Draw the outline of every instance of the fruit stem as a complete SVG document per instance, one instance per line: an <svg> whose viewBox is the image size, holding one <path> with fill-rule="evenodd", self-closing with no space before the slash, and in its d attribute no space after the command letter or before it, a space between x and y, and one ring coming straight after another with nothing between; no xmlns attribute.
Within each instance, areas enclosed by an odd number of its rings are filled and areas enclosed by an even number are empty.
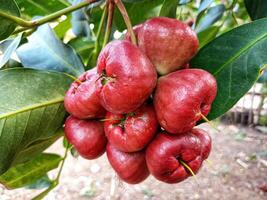
<svg viewBox="0 0 267 200"><path fill-rule="evenodd" d="M122 118L106 118L98 120L101 122L110 121L120 121L124 119Z"/></svg>
<svg viewBox="0 0 267 200"><path fill-rule="evenodd" d="M189 165L186 164L183 160L179 159L179 161L181 164L182 165L189 171L194 178L197 184L198 185L199 185L198 180L195 174L192 169L191 169Z"/></svg>
<svg viewBox="0 0 267 200"><path fill-rule="evenodd" d="M205 122L206 122L214 129L219 132L221 131L209 120L206 116L201 113L199 113L199 114Z"/></svg>
<svg viewBox="0 0 267 200"><path fill-rule="evenodd" d="M59 183L59 180L64 166L68 153L68 151L71 146L68 142L67 145L65 149L64 156L62 160L61 167L60 165L59 171L55 180L53 180L57 183Z"/></svg>
<svg viewBox="0 0 267 200"><path fill-rule="evenodd" d="M133 30L132 24L129 17L125 7L121 0L114 0L114 1L120 12L121 13L125 23L127 27L128 32L129 32L132 43L137 46L137 40Z"/></svg>
<svg viewBox="0 0 267 200"><path fill-rule="evenodd" d="M106 46L106 45L108 42L109 41L112 27L112 24L114 12L114 2L111 0L107 0L108 2L108 17L107 21L106 30L104 38L103 47Z"/></svg>
<svg viewBox="0 0 267 200"><path fill-rule="evenodd" d="M82 82L76 77L70 74L66 73L64 73L64 74L72 79L76 82L80 84L82 84Z"/></svg>
<svg viewBox="0 0 267 200"><path fill-rule="evenodd" d="M95 53L93 57L95 57L92 59L96 60L100 51L100 46L99 39L100 41L100 36L102 32L104 24L107 14L107 3L104 8L104 10L101 17L100 23L98 28L96 37L95 46L94 53Z"/></svg>
<svg viewBox="0 0 267 200"><path fill-rule="evenodd" d="M66 148L65 151L63 159L62 157L62 162L58 173L56 178L52 181L51 186L32 199L33 200L41 200L51 191L59 184L60 175L61 175L64 164L67 157L67 154L69 149L71 145L68 143Z"/></svg>

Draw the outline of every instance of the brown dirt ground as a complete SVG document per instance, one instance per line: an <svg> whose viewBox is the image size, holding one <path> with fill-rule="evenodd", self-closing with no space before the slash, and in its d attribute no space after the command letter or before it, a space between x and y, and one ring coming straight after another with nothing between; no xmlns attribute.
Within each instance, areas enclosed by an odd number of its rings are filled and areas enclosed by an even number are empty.
<svg viewBox="0 0 267 200"><path fill-rule="evenodd" d="M105 155L98 159L93 161L88 161L81 158L76 159L71 156L68 157L61 179L60 185L45 198L48 200L84 200L88 199L97 200L113 199L120 200L137 200L141 199L162 200L198 199L227 200L242 200L247 199L260 200L267 199L267 193L258 187L262 186L267 187L267 133L260 133L248 128L240 128L233 126L219 125L219 133L205 125L201 127L209 131L213 139L213 149L209 158L210 164L205 162L201 170L197 175L197 181L191 177L181 183L171 185L159 182L151 176L141 184L135 185L130 185L120 182L113 172L107 160ZM19 189L11 191L7 190L0 186L0 200L28 200L38 194L42 190ZM62 143L59 141L48 150L63 153ZM49 174L53 177L56 172Z"/></svg>

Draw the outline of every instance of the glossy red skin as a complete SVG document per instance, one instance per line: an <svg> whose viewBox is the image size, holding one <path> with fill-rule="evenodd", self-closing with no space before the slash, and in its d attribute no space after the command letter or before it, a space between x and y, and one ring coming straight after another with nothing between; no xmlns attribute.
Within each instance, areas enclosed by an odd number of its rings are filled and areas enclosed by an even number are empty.
<svg viewBox="0 0 267 200"><path fill-rule="evenodd" d="M105 84L101 88L100 97L101 103L104 108L110 112L118 114L123 114L131 112L135 110L143 104L146 99L150 96L154 89L156 85L157 80L157 76L156 71L152 64L149 60L138 48L128 41L116 41L116 40L109 43L101 52L99 56L97 65L99 74L104 74L111 79Z"/></svg>
<svg viewBox="0 0 267 200"><path fill-rule="evenodd" d="M146 159L149 171L156 178L161 181L168 183L177 183L182 181L192 175L179 161L179 159L183 160L192 170L196 174L200 168L202 164L202 146L199 138L193 134L189 133L178 135L170 135L165 132L161 132L163 133L158 134L156 138L148 145L146 152Z"/></svg>
<svg viewBox="0 0 267 200"><path fill-rule="evenodd" d="M130 184L135 184L139 183L143 181L149 176L149 172L146 163L145 156L145 152L143 151L136 152L132 153L128 153L120 151L110 144L108 144L106 149L106 153L109 161L111 165L121 179L126 182Z"/></svg>
<svg viewBox="0 0 267 200"><path fill-rule="evenodd" d="M104 124L105 133L107 137L109 142L120 151L129 152L135 152L140 150L144 148L153 138L157 131L158 125L156 115L154 110L153 105L144 105L135 111L134 110L134 115L123 115L113 114L108 112L106 116L106 120ZM113 120L116 119L121 119L126 117L122 126L120 120Z"/></svg>
<svg viewBox="0 0 267 200"><path fill-rule="evenodd" d="M170 133L177 134L184 133L189 131L195 126L197 121L201 119L200 113L206 116L209 112L211 108L211 105L214 100L216 96L217 90L217 86L215 78L211 74L206 71L199 69L184 69L169 74L160 78L159 79L154 98L154 104L158 120L160 124L166 131Z"/></svg>
<svg viewBox="0 0 267 200"><path fill-rule="evenodd" d="M207 159L210 153L212 146L212 140L210 136L207 132L202 129L196 128L195 128L191 130L191 133L197 136L200 140L202 147L202 156L203 160Z"/></svg>
<svg viewBox="0 0 267 200"><path fill-rule="evenodd" d="M187 24L175 19L164 17L155 17L148 20L139 27L135 29L135 33L137 37L138 42L138 46L149 58L153 64L156 68L159 74L164 75L179 69L189 61L197 52L199 45L198 39L196 34ZM129 38L127 34L126 39Z"/></svg>
<svg viewBox="0 0 267 200"><path fill-rule="evenodd" d="M102 106L100 102L99 93L101 91L99 91L96 83L99 78L98 74L97 73L96 68L93 69L88 71L81 75L79 78L80 84L78 81L74 81L71 85L65 96L64 103L64 105L66 109L69 113L77 118L81 119L92 118L99 118L104 117L106 112L104 108Z"/></svg>
<svg viewBox="0 0 267 200"><path fill-rule="evenodd" d="M65 122L64 132L67 139L75 148L81 156L87 159L95 159L101 156L105 151L107 140L105 136L103 124L102 122L91 120L84 120L78 119L72 116L69 116Z"/></svg>

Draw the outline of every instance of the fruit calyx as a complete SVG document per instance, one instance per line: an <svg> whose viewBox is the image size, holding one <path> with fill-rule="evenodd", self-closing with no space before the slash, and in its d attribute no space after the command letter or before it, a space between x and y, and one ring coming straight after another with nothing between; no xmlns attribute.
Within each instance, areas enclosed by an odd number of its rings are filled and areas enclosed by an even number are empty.
<svg viewBox="0 0 267 200"><path fill-rule="evenodd" d="M101 82L102 86L103 86L109 83L109 82L113 82L114 83L116 79L114 76L109 76L107 75L106 70L103 70L102 74L99 76L99 79L101 79Z"/></svg>

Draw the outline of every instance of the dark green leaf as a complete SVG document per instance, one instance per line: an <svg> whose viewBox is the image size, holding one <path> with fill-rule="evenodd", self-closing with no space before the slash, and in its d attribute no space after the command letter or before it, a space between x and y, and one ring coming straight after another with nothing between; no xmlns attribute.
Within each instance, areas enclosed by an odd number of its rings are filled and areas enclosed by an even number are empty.
<svg viewBox="0 0 267 200"><path fill-rule="evenodd" d="M52 70L56 71L65 72L77 76L84 72L84 68L83 64L80 59L77 55L75 51L69 46L65 44L57 38L55 34L48 24L46 24L39 27L32 35L28 37L28 43L21 46L17 49L17 54L22 63L24 67L45 70Z"/></svg>
<svg viewBox="0 0 267 200"><path fill-rule="evenodd" d="M125 5L132 23L134 25L141 23L150 18L155 16L159 16L160 10L161 10L162 2L164 0L152 0L154 1L148 0L146 0L144 1L132 4L128 3L125 3ZM126 27L122 17L118 11L117 8L114 16L115 24L119 31L122 31L126 29Z"/></svg>
<svg viewBox="0 0 267 200"><path fill-rule="evenodd" d="M64 38L65 35L68 30L71 29L71 18L70 16L66 16L68 17L64 20L60 22L59 23L54 29L54 30L56 34L60 39Z"/></svg>
<svg viewBox="0 0 267 200"><path fill-rule="evenodd" d="M34 142L51 138L60 127L62 127L66 114L63 103L65 93L72 81L66 74L54 72L42 71L29 69L19 68L17 69L6 69L0 71L0 95L1 93L0 103L0 174L4 173L12 164L17 154L27 150Z"/></svg>
<svg viewBox="0 0 267 200"><path fill-rule="evenodd" d="M220 27L218 26L212 26L208 28L203 31L199 32L198 35L199 43L200 48L201 48L215 38L218 33L220 29Z"/></svg>
<svg viewBox="0 0 267 200"><path fill-rule="evenodd" d="M161 8L160 13L159 15L162 16L164 16L172 18L176 18L176 13L178 4L177 0L165 0Z"/></svg>
<svg viewBox="0 0 267 200"><path fill-rule="evenodd" d="M16 26L17 25L13 22L4 18L0 17L0 41L6 38L15 30ZM11 15L18 16L20 16L20 12L18 7L15 1L13 0L0 0L0 11L7 13Z"/></svg>
<svg viewBox="0 0 267 200"><path fill-rule="evenodd" d="M51 137L44 139L37 140L30 144L22 150L16 155L12 164L13 166L27 161L31 159L42 152L55 142L57 140L64 135L63 129L61 128L55 132Z"/></svg>
<svg viewBox="0 0 267 200"><path fill-rule="evenodd" d="M251 19L254 20L262 18L267 17L267 1L265 0L244 0L245 5Z"/></svg>
<svg viewBox="0 0 267 200"><path fill-rule="evenodd" d="M195 27L196 32L200 32L204 30L216 22L222 17L224 12L225 12L225 6L222 4L209 8L205 16L200 20L199 24Z"/></svg>
<svg viewBox="0 0 267 200"><path fill-rule="evenodd" d="M0 51L2 55L0 59L0 68L4 66L8 61L13 53L17 48L20 43L21 39L22 34L21 36L21 34L16 37L17 38L12 39L8 39L0 43Z"/></svg>
<svg viewBox="0 0 267 200"><path fill-rule="evenodd" d="M84 63L87 63L89 58L90 53L91 53L94 48L95 44L93 41L90 41L85 38L76 38L72 40L68 43L68 44L74 48L76 52L80 55Z"/></svg>
<svg viewBox="0 0 267 200"><path fill-rule="evenodd" d="M216 77L218 86L218 94L213 104L212 109L208 117L210 119L215 119L226 112L249 90L259 77L261 69L267 62L267 31L261 27L267 27L267 19L257 20L257 21L240 26L220 36L202 48L192 61L191 65L196 68L201 68L208 71Z"/></svg>
<svg viewBox="0 0 267 200"><path fill-rule="evenodd" d="M38 16L42 16L53 13L66 7L70 5L67 1L63 0L21 0L16 0L21 10L24 15L28 15L29 17Z"/></svg>
<svg viewBox="0 0 267 200"><path fill-rule="evenodd" d="M11 168L5 173L0 176L0 181L3 185L9 189L14 189L18 188L23 187L38 180L44 176L49 171L58 167L59 164L62 159L59 155L55 154L53 154L43 153L29 161L25 163L17 165Z"/></svg>

